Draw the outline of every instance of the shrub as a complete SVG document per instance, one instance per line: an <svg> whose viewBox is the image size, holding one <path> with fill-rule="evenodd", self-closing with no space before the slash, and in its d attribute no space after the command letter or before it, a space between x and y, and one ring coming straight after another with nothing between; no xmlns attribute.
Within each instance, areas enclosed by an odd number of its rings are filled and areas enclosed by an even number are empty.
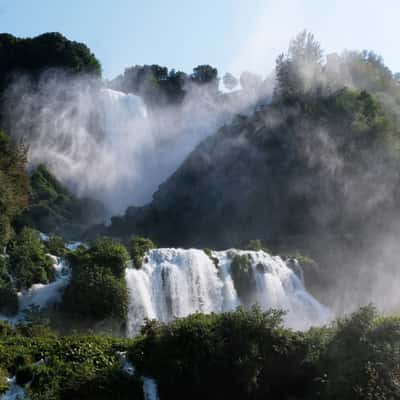
<svg viewBox="0 0 400 400"><path fill-rule="evenodd" d="M256 287L252 266L251 254L244 254L242 255L236 254L233 258L231 265L231 272L234 283L235 288L237 292L243 303L249 305Z"/></svg>
<svg viewBox="0 0 400 400"><path fill-rule="evenodd" d="M154 243L150 239L136 236L131 239L129 243L129 249L131 257L133 261L134 266L139 269L142 265L144 256L146 252L156 247Z"/></svg>
<svg viewBox="0 0 400 400"><path fill-rule="evenodd" d="M97 320L101 320L107 318L115 318L121 320L125 320L127 312L128 302L128 293L124 277L124 273L129 256L124 246L110 239L99 239L88 249L80 248L68 257L72 267L72 277L70 283L64 292L63 303L65 311L80 316Z"/></svg>
<svg viewBox="0 0 400 400"><path fill-rule="evenodd" d="M100 267L94 265L90 267L85 267L79 271L73 271L72 279L69 285L65 290L63 299L64 309L72 314L96 320L101 320L107 318L113 318L125 320L126 318L128 303L128 294L126 285L124 279L119 279Z"/></svg>
<svg viewBox="0 0 400 400"><path fill-rule="evenodd" d="M262 240L256 239L254 240L250 240L244 248L246 250L254 251L258 251L265 250L261 241Z"/></svg>
<svg viewBox="0 0 400 400"><path fill-rule="evenodd" d="M203 250L205 254L209 257L214 264L217 269L219 265L219 261L217 257L213 257L212 254L212 250L208 248L204 248Z"/></svg>
<svg viewBox="0 0 400 400"><path fill-rule="evenodd" d="M31 228L24 228L15 240L10 243L8 247L9 261L9 271L15 281L15 284L18 290L26 289L36 283L48 283L54 279L54 271L52 259L46 255L45 249L40 240L39 233Z"/></svg>
<svg viewBox="0 0 400 400"><path fill-rule="evenodd" d="M49 237L49 240L45 242L45 246L47 250L49 253L58 257L62 257L66 255L68 253L68 249L65 247L65 243L61 237L54 235L53 235Z"/></svg>

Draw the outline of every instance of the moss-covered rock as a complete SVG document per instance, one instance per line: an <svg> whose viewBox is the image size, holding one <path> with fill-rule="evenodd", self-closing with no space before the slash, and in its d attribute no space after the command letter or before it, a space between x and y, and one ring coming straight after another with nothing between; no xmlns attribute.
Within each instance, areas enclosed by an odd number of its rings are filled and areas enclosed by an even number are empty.
<svg viewBox="0 0 400 400"><path fill-rule="evenodd" d="M218 258L214 257L212 254L212 250L208 248L204 248L203 250L205 254L209 257L214 264L217 269L219 265L219 261Z"/></svg>
<svg viewBox="0 0 400 400"><path fill-rule="evenodd" d="M256 284L252 267L252 260L250 254L236 254L233 258L231 264L231 272L234 283L235 288L240 298L245 305L250 305L256 286Z"/></svg>

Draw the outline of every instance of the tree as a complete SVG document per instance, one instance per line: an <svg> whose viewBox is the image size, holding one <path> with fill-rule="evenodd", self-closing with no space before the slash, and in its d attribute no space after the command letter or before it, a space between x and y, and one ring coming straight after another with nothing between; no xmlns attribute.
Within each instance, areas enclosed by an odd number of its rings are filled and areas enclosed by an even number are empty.
<svg viewBox="0 0 400 400"><path fill-rule="evenodd" d="M97 76L101 76L101 66L99 61L85 44L69 40L61 34L56 32L42 34L33 38L18 38L8 34L0 34L0 92L4 89L16 73L24 73L36 78L44 71L51 68L59 68L64 69L73 73L86 73L93 74Z"/></svg>
<svg viewBox="0 0 400 400"><path fill-rule="evenodd" d="M191 82L192 82L199 87L204 87L208 92L215 95L218 91L219 80L218 75L218 70L209 65L200 65L195 67L190 77Z"/></svg>
<svg viewBox="0 0 400 400"><path fill-rule="evenodd" d="M277 82L275 87L274 94L275 100L280 100L286 102L294 102L302 94L313 89L317 89L322 69L322 51L320 45L315 39L313 34L304 30L291 41L289 47L287 54L283 54L279 55L276 61L276 78Z"/></svg>
<svg viewBox="0 0 400 400"><path fill-rule="evenodd" d="M238 80L230 73L225 73L225 74L223 77L223 83L225 87L229 90L233 90L238 84Z"/></svg>

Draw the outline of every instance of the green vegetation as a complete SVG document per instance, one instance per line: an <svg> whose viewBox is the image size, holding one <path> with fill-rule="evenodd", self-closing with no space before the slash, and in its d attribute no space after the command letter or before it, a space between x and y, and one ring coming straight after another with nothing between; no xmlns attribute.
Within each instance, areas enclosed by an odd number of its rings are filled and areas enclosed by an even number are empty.
<svg viewBox="0 0 400 400"><path fill-rule="evenodd" d="M27 289L36 283L48 283L54 279L54 271L52 259L46 255L45 247L41 242L38 232L29 228L23 228L19 235L8 244L7 251L9 256L8 269L10 274L13 278L17 289L22 290Z"/></svg>
<svg viewBox="0 0 400 400"><path fill-rule="evenodd" d="M263 312L256 306L247 311L241 308L234 312L207 315L197 314L166 324L149 320L135 340L89 335L59 337L45 327L38 325L17 325L15 329L0 321L0 392L5 389L5 375L17 375L17 381L25 387L31 399L107 399L111 396L122 399L143 399L141 375L155 377L161 399L204 399L239 398L244 400L268 398L276 399L335 400L395 399L400 395L398 382L400 358L400 318L379 316L373 307L367 306L327 327L313 328L305 332L293 331L282 326L282 313L274 310ZM122 370L120 351L126 351L137 372L133 377Z"/></svg>
<svg viewBox="0 0 400 400"><path fill-rule="evenodd" d="M3 377L7 374L16 374L18 383L23 384L32 382L24 387L31 400L65 400L69 399L102 400L113 398L124 400L133 399L143 399L142 384L140 377L127 374L122 369L122 363L118 352L126 350L132 342L128 340L113 339L109 337L89 336L58 337L49 332L45 333L32 326L28 327L19 326L13 329L9 328L0 333L0 391L4 390Z"/></svg>
<svg viewBox="0 0 400 400"><path fill-rule="evenodd" d="M18 298L16 290L12 281L11 277L8 272L8 259L4 256L0 256L0 314L8 315L12 315L18 312Z"/></svg>
<svg viewBox="0 0 400 400"><path fill-rule="evenodd" d="M39 165L33 172L30 178L32 190L31 194L29 208L17 219L17 225L21 227L27 225L46 233L51 233L76 240L88 227L92 223L97 221L100 215L104 214L104 208L99 202L86 198L78 199L53 176L44 165Z"/></svg>
<svg viewBox="0 0 400 400"><path fill-rule="evenodd" d="M8 376L7 371L1 368L0 369L0 394L4 393L6 391L8 387L7 378Z"/></svg>
<svg viewBox="0 0 400 400"><path fill-rule="evenodd" d="M263 245L261 240L257 239L253 239L255 240L251 240L245 245L244 249L246 250L255 251L266 251Z"/></svg>
<svg viewBox="0 0 400 400"><path fill-rule="evenodd" d="M16 217L28 206L30 185L28 176L25 171L26 157L26 152L24 148L16 144L8 137L4 131L0 130L0 222L0 249L3 248L13 235L13 229L12 225Z"/></svg>
<svg viewBox="0 0 400 400"><path fill-rule="evenodd" d="M217 257L213 257L212 252L212 250L208 248L204 248L206 249L203 249L204 253L209 257L214 264L217 269L219 265L219 261Z"/></svg>
<svg viewBox="0 0 400 400"><path fill-rule="evenodd" d="M140 370L156 379L161 398L188 399L218 399L222 398L255 399L269 398L274 399L350 399L355 400L395 398L400 395L398 384L398 373L400 334L398 318L380 318L372 307L367 307L329 327L314 328L306 332L296 332L283 328L281 321L282 314L278 311L262 312L256 307L249 311L241 309L231 313L207 315L199 314L175 321L168 325L152 322L143 328L143 337L132 346L130 355Z"/></svg>
<svg viewBox="0 0 400 400"><path fill-rule="evenodd" d="M86 45L69 40L59 33L46 33L33 38L18 38L10 34L0 34L0 91L3 90L12 79L14 74L23 73L36 77L42 72L50 68L61 68L72 73L88 73L96 75L101 75L101 67L99 62L91 52Z"/></svg>
<svg viewBox="0 0 400 400"><path fill-rule="evenodd" d="M47 252L55 256L60 257L65 257L68 253L68 249L66 248L64 240L59 236L51 235L48 240L44 242L44 244L47 250Z"/></svg>
<svg viewBox="0 0 400 400"><path fill-rule="evenodd" d="M218 91L218 70L208 65L199 65L193 69L193 73L189 75L183 72L153 64L154 65L138 65L125 69L124 74L117 77L111 84L116 89L141 96L149 108L176 105L181 104L186 94L185 86L189 84L193 84L197 86L202 86L207 85L210 92L216 94Z"/></svg>
<svg viewBox="0 0 400 400"><path fill-rule="evenodd" d="M77 317L84 317L96 321L107 319L117 320L123 323L126 318L128 303L128 292L124 277L124 273L129 256L124 246L110 239L104 239L96 240L89 249L81 248L68 256L72 269L72 277L70 283L64 292L63 303L63 307L64 311Z"/></svg>
<svg viewBox="0 0 400 400"><path fill-rule="evenodd" d="M135 268L140 269L142 265L144 256L146 252L156 247L154 243L150 239L136 236L130 239L129 246L129 251Z"/></svg>
<svg viewBox="0 0 400 400"><path fill-rule="evenodd" d="M239 296L244 304L251 304L251 297L255 290L255 285L256 285L252 267L252 260L250 254L241 254L243 255L235 254L232 260L231 267L231 272L235 287Z"/></svg>

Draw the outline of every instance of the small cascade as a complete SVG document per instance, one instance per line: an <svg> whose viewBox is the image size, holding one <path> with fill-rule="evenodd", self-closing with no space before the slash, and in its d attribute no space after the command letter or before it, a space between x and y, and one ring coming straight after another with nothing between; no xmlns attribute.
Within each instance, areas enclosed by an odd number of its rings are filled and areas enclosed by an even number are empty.
<svg viewBox="0 0 400 400"><path fill-rule="evenodd" d="M67 286L70 278L70 269L67 265L64 260L54 256L51 256L54 261L55 276L55 280L47 284L35 284L25 292L19 294L19 307L20 311L26 310L32 305L41 308L45 308L50 305L61 301L63 289Z"/></svg>
<svg viewBox="0 0 400 400"><path fill-rule="evenodd" d="M69 267L65 261L61 258L49 255L53 260L53 264L55 271L55 280L47 284L35 284L26 291L18 293L19 309L19 313L15 316L8 318L0 315L0 319L5 319L12 323L20 321L24 319L24 311L28 310L31 306L36 306L42 309L50 306L61 301L63 292L69 281L71 272Z"/></svg>
<svg viewBox="0 0 400 400"><path fill-rule="evenodd" d="M131 336L138 332L145 318L156 319L166 322L176 317L182 317L197 312L202 312L206 313L223 311L223 305L222 289L224 284L218 275L218 271L212 261L202 250L162 249L151 250L147 255L146 260L141 269L128 269L126 275L128 287L130 291L130 304L128 314L128 335Z"/></svg>
<svg viewBox="0 0 400 400"><path fill-rule="evenodd" d="M130 294L127 334L133 336L138 333L145 319L155 319L165 322L197 312L206 313L232 311L242 303L235 286L231 271L232 260L237 255L245 255L250 258L255 285L251 298L265 310L274 308L286 311L284 321L287 326L297 329L305 329L313 325L319 325L327 322L330 316L330 312L306 291L299 268L293 269L280 257L270 255L263 251L246 251L232 250L213 252L210 258L203 250L190 249L155 249L146 254L145 261L140 269L129 268L125 274Z"/></svg>
<svg viewBox="0 0 400 400"><path fill-rule="evenodd" d="M144 376L141 377L143 384L143 388L144 400L159 400L157 385L154 379ZM118 352L118 355L121 361L122 369L126 374L131 375L135 375L135 368L131 362L127 358L127 352Z"/></svg>
<svg viewBox="0 0 400 400"><path fill-rule="evenodd" d="M144 400L159 400L157 386L155 380L151 378L146 377L142 377L143 381Z"/></svg>

